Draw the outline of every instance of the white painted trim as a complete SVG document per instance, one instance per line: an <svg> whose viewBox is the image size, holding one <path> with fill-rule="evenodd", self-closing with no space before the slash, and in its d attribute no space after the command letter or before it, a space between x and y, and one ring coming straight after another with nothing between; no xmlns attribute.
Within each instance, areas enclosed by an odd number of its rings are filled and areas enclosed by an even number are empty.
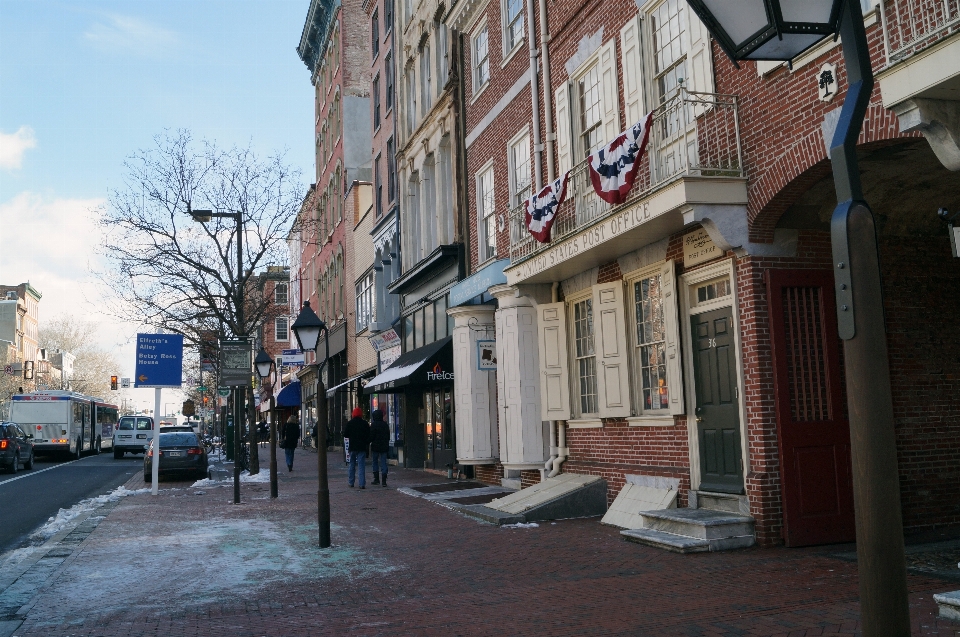
<svg viewBox="0 0 960 637"><path fill-rule="evenodd" d="M658 416L649 416L631 417L627 418L628 425L635 427L668 427L673 426L677 423L672 415L671 415L666 417Z"/></svg>
<svg viewBox="0 0 960 637"><path fill-rule="evenodd" d="M681 307L684 368L684 376L687 380L685 396L687 403L687 420L691 489L698 489L701 481L699 451L695 412L696 400L696 382L694 367L690 317L705 311L704 305L692 311L690 304L690 288L700 283L728 274L731 282L731 295L705 309L712 310L730 306L734 329L738 384L738 398L741 440L741 452L744 480L750 471L745 399L738 291L734 258L728 258L681 275L678 292L682 290L680 301Z"/></svg>
<svg viewBox="0 0 960 637"><path fill-rule="evenodd" d="M602 420L598 418L588 418L584 419L575 419L567 421L568 428L575 429L603 428Z"/></svg>

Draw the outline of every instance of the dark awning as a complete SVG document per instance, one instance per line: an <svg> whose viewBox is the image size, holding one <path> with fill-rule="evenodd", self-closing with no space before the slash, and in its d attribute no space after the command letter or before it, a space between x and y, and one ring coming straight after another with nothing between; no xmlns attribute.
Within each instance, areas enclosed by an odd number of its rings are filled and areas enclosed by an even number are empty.
<svg viewBox="0 0 960 637"><path fill-rule="evenodd" d="M364 393L397 393L405 391L409 387L425 387L452 383L454 379L452 348L452 336L402 354L393 364L371 380L364 389Z"/></svg>
<svg viewBox="0 0 960 637"><path fill-rule="evenodd" d="M301 386L300 382L293 382L284 387L278 394L276 398L276 407L299 407L301 403Z"/></svg>

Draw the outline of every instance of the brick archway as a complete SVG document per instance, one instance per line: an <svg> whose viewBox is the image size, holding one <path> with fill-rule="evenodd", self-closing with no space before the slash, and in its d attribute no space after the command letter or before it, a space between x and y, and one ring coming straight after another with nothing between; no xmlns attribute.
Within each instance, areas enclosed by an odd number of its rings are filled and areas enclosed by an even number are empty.
<svg viewBox="0 0 960 637"><path fill-rule="evenodd" d="M748 204L749 230L750 241L768 243L773 241L774 229L781 216L797 198L816 183L831 173L832 167L828 157L821 130L818 126L790 147L761 175L749 185ZM881 105L878 91L867 110L862 132L858 139L858 146L873 146L907 138L920 137L919 133L900 134L897 115Z"/></svg>

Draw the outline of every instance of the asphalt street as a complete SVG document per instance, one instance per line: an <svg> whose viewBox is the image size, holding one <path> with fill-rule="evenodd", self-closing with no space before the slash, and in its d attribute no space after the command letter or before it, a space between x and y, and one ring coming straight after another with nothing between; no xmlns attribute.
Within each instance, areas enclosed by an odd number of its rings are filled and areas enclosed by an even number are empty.
<svg viewBox="0 0 960 637"><path fill-rule="evenodd" d="M115 460L109 451L99 455L83 457L76 461L47 456L38 456L32 471L22 469L15 475L7 473L0 474L0 516L4 522L0 526L0 553L19 547L28 541L29 534L63 508L68 508L84 499L107 493L124 483L137 471L142 471L143 461L142 456L126 455L122 460Z"/></svg>

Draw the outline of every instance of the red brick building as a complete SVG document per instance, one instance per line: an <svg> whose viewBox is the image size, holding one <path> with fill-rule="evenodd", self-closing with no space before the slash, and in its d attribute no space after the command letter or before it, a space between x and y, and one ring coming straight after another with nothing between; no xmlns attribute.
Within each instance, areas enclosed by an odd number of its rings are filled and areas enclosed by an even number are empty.
<svg viewBox="0 0 960 637"><path fill-rule="evenodd" d="M739 515L754 529L727 544L811 544L853 539L852 489L840 343L836 332L829 222L836 200L827 148L846 88L840 44L827 38L787 65L745 62L736 70L682 0L550 3L505 1L456 5L451 20L462 36L471 276L451 292L451 313L465 339L485 324L496 335L497 379L478 369L473 341L454 347L458 414L474 405L472 420L458 419L458 461L475 465L478 476L524 487L561 472L601 476L607 482L607 500L619 514L641 502ZM927 1L909 5L928 15L908 18L897 0L863 10L878 81L859 142L865 194L878 219L905 527L909 534L960 523L960 402L951 395L960 367L959 347L942 325L956 303L960 268L951 255L947 229L936 217L936 208L960 209L956 84L960 69L958 22ZM609 205L594 192L584 158L651 113L650 138L634 184L623 203ZM526 231L521 203L531 190L570 170L566 200L559 206L549 243L539 243Z"/></svg>

